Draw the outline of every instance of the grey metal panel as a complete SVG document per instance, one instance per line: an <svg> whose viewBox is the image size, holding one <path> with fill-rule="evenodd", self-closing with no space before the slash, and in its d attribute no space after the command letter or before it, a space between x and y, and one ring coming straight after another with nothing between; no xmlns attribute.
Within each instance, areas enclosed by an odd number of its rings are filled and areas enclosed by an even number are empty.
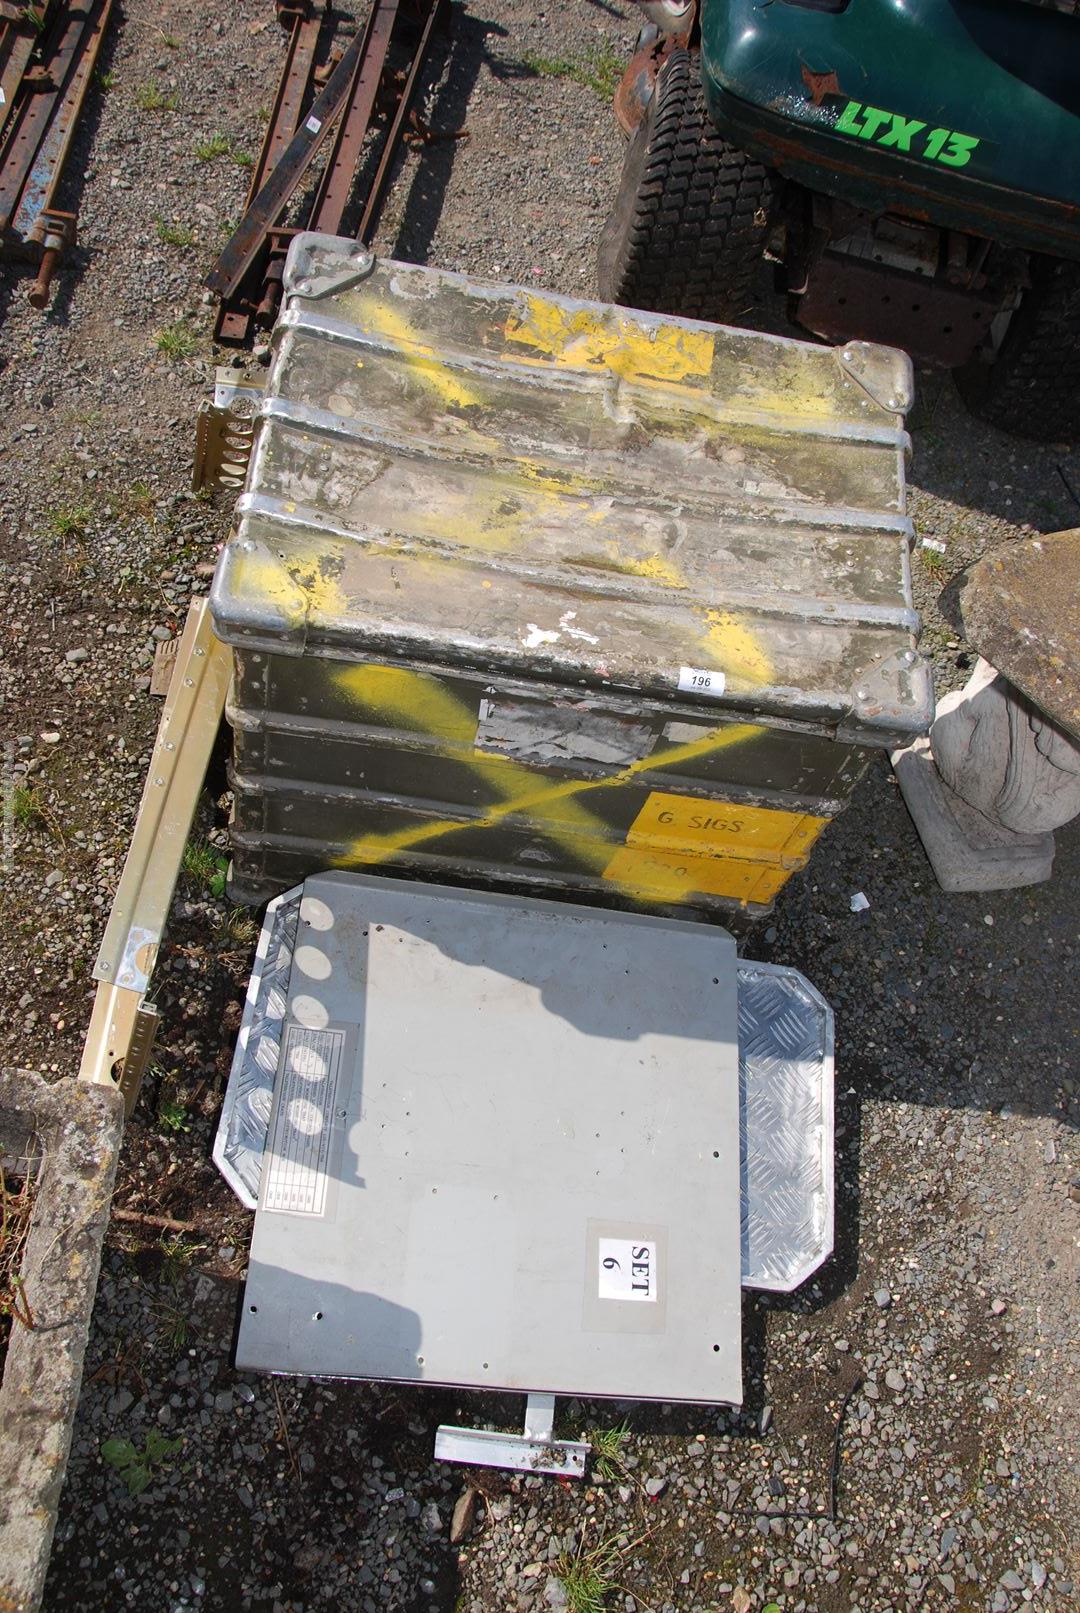
<svg viewBox="0 0 1080 1613"><path fill-rule="evenodd" d="M743 961L738 962L741 1198L741 1282L747 1288L790 1292L831 1254L833 1235L833 1021L831 1009L801 973L786 967ZM215 1161L243 1203L255 1208L274 1094L301 890L299 886L270 904L260 940L214 1151Z"/></svg>
<svg viewBox="0 0 1080 1613"><path fill-rule="evenodd" d="M724 1403L741 1399L739 1109L735 950L732 938L712 926L332 873L307 881L296 939L282 1062L253 1238L237 1357L242 1367L516 1389ZM608 1297L623 1271L600 1273L603 1259L620 1259L601 1238L648 1251L647 1296Z"/></svg>

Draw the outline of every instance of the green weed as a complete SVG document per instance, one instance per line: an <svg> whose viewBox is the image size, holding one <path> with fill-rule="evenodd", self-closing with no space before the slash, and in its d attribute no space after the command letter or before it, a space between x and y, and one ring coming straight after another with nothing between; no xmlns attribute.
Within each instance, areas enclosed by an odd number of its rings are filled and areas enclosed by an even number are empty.
<svg viewBox="0 0 1080 1613"><path fill-rule="evenodd" d="M629 1430L625 1422L609 1429L595 1428L588 1430L584 1437L593 1448L595 1469L600 1477L610 1482L625 1470L622 1455L623 1447L629 1436Z"/></svg>
<svg viewBox="0 0 1080 1613"><path fill-rule="evenodd" d="M101 70L95 74L96 82L103 92L109 92L115 87L117 80L117 74L111 70Z"/></svg>
<svg viewBox="0 0 1080 1613"><path fill-rule="evenodd" d="M158 1112L158 1123L167 1130L177 1134L187 1132L191 1130L189 1112L186 1105L178 1101L165 1099L159 1103Z"/></svg>
<svg viewBox="0 0 1080 1613"><path fill-rule="evenodd" d="M159 241L166 245L181 248L188 248L194 245L196 241L195 231L185 226L168 222L159 216L155 221L155 232Z"/></svg>
<svg viewBox="0 0 1080 1613"><path fill-rule="evenodd" d="M179 104L175 92L163 92L153 80L138 88L135 95L136 106L143 112L169 112L177 110Z"/></svg>
<svg viewBox="0 0 1080 1613"><path fill-rule="evenodd" d="M231 148L230 142L224 135L219 133L204 141L197 143L194 148L194 154L199 161L206 162L212 161L228 154Z"/></svg>
<svg viewBox="0 0 1080 1613"><path fill-rule="evenodd" d="M249 170L255 166L255 159L254 155L244 150L234 148L231 152L232 159L241 169Z"/></svg>
<svg viewBox="0 0 1080 1613"><path fill-rule="evenodd" d="M197 347L197 335L185 321L181 320L159 330L155 336L155 344L157 351L170 360L181 360L192 356Z"/></svg>
<svg viewBox="0 0 1080 1613"><path fill-rule="evenodd" d="M148 1487L156 1470L167 1466L183 1447L183 1436L170 1439L155 1428L147 1432L142 1450L138 1450L130 1440L115 1438L104 1441L100 1447L103 1460L115 1469L125 1484L130 1496L137 1496Z"/></svg>
<svg viewBox="0 0 1080 1613"><path fill-rule="evenodd" d="M625 63L619 55L607 46L600 46L577 58L528 55L523 58L523 64L535 76L566 79L590 89L603 100L611 100L625 71Z"/></svg>
<svg viewBox="0 0 1080 1613"><path fill-rule="evenodd" d="M207 842L192 841L185 847L181 864L182 872L216 898L220 899L224 894L229 860Z"/></svg>

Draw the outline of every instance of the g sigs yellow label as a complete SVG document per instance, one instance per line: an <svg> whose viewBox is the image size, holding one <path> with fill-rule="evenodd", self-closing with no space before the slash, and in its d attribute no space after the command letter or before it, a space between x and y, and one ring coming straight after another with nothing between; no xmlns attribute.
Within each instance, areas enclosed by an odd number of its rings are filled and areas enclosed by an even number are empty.
<svg viewBox="0 0 1080 1613"><path fill-rule="evenodd" d="M829 819L790 811L655 792L650 794L627 834L627 845L675 851L686 849L699 855L730 856L780 862L801 867L809 850Z"/></svg>
<svg viewBox="0 0 1080 1613"><path fill-rule="evenodd" d="M625 845L617 850L603 873L605 878L642 900L656 902L682 902L698 892L746 903L769 903L791 874L805 865L810 848L829 819L801 813L652 791L627 833Z"/></svg>

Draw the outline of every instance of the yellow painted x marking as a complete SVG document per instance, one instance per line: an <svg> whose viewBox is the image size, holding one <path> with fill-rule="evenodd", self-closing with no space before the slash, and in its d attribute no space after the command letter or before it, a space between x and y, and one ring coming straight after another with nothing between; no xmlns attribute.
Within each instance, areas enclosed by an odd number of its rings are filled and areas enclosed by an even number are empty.
<svg viewBox="0 0 1080 1613"><path fill-rule="evenodd" d="M472 750L476 729L475 713L448 693L435 679L409 669L367 665L347 669L336 674L337 681L356 701L406 727L440 738L444 743L442 754L464 761L500 798L478 817L443 819L387 833L362 836L352 843L341 863L346 866L384 862L405 851L460 830L493 827L511 816L526 816L578 863L602 874L612 859L608 828L580 804L580 798L592 791L620 787L642 773L675 766L751 740L766 732L762 726L749 724L724 725L698 739L634 761L605 779L549 781L507 758Z"/></svg>

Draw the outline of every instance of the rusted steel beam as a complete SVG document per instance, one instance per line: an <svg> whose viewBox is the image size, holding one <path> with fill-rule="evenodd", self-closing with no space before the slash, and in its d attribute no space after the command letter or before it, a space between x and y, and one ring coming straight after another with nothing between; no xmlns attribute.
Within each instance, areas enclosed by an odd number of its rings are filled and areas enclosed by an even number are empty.
<svg viewBox="0 0 1080 1613"><path fill-rule="evenodd" d="M75 240L76 215L59 212L53 205L113 5L113 0L84 0L58 9L43 41L40 64L24 71L0 150L0 227L6 252L38 258L39 274L28 295L34 306L43 307L47 304L52 276L63 250Z"/></svg>
<svg viewBox="0 0 1080 1613"><path fill-rule="evenodd" d="M374 233L395 159L436 26L446 23L449 12L449 0L420 0L418 7L422 24L386 136L378 167L369 188L361 221L357 232L358 238L366 244Z"/></svg>
<svg viewBox="0 0 1080 1613"><path fill-rule="evenodd" d="M366 37L361 33L353 39L300 127L249 207L239 226L205 281L209 289L222 297L231 296L238 290L263 245L267 231L277 224L333 124L343 110Z"/></svg>
<svg viewBox="0 0 1080 1613"><path fill-rule="evenodd" d="M315 93L318 47L322 32L332 15L332 0L324 0L319 7L302 0L300 4L288 7L278 4L278 18L289 31L289 43L271 115L245 203L245 213L252 204L294 136ZM256 259L237 292L220 303L215 336L224 343L243 345L251 335L254 309L266 299L265 281L269 267L265 253Z"/></svg>
<svg viewBox="0 0 1080 1613"><path fill-rule="evenodd" d="M372 133L382 129L382 146L372 182L364 195L360 235L367 240L374 229L435 27L447 19L448 0L373 0L365 24L348 48L348 78L337 110L334 142L311 201L292 227L286 226L287 211L314 151L298 169L292 154L303 129L281 151L290 116L301 119L303 101L288 100L293 61L287 59L270 128L243 222L206 283L222 297L216 333L222 342L245 345L254 327L269 328L277 318L286 253L297 228L340 235ZM332 83L341 82L347 64L344 57L332 74ZM275 213L267 203L267 195L281 198ZM310 115L320 117L318 100ZM278 7L284 23L289 9Z"/></svg>
<svg viewBox="0 0 1080 1613"><path fill-rule="evenodd" d="M8 3L0 13L0 136L4 131L18 97L19 89L35 48L40 42L48 8L40 6L27 15L24 8Z"/></svg>
<svg viewBox="0 0 1080 1613"><path fill-rule="evenodd" d="M399 0L374 0L363 33L362 49L351 85L347 109L338 127L334 145L317 188L310 227L326 234L339 235L364 144L372 127L376 104L400 7Z"/></svg>
<svg viewBox="0 0 1080 1613"><path fill-rule="evenodd" d="M399 11L399 0L374 0L362 33L361 46L349 87L346 105L337 122L335 138L308 214L306 227L330 234L339 234L365 141L373 125L376 104ZM258 304L254 311L254 324L267 329L275 322L281 298L282 279L289 241L295 232L279 229L268 232L268 252L255 261L265 258Z"/></svg>

